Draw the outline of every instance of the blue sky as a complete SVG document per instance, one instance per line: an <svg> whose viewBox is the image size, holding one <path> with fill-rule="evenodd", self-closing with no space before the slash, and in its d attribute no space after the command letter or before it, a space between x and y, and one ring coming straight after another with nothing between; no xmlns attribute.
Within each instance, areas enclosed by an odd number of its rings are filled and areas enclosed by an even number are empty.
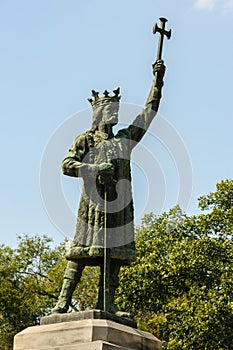
<svg viewBox="0 0 233 350"><path fill-rule="evenodd" d="M0 112L2 129L1 138L1 243L14 246L17 234L49 234L57 243L65 237L51 222L45 210L40 192L39 178L42 156L47 144L58 127L76 113L89 107L87 100L92 88L102 91L121 86L122 102L143 106L152 80L151 64L155 59L157 48L157 38L152 33L153 24L162 16L169 19L167 26L172 28L172 37L170 41L166 40L163 55L167 69L160 112L182 138L191 161L193 172L193 190L188 213L198 213L197 200L199 196L214 190L215 184L223 179L232 178L233 169L232 156L233 140L232 136L233 124L232 112L233 50L233 0L187 0L167 1L145 0L140 2L120 0L116 2L103 1L49 0L32 1L0 0L0 93L1 97ZM177 183L174 167L171 162L163 165L163 155L167 152L159 145L152 145L149 140L145 140L146 146L157 155L166 178L167 194L163 209L167 210L177 203L174 193ZM74 212L78 204L78 195L76 191L76 183L72 180L62 179L64 190ZM140 191L140 177L136 168L134 184L136 213L140 206L143 195ZM78 121L74 135L84 132Z"/></svg>

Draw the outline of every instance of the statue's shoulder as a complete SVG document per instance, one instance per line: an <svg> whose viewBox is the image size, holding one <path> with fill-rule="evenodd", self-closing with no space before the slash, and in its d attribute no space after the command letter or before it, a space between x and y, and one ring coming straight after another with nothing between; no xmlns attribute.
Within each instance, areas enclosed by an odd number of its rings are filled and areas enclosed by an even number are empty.
<svg viewBox="0 0 233 350"><path fill-rule="evenodd" d="M126 139L130 138L129 128L128 127L126 128L120 129L117 133L115 137L116 138L126 138Z"/></svg>
<svg viewBox="0 0 233 350"><path fill-rule="evenodd" d="M74 144L77 146L81 144L87 144L85 143L89 144L93 138L93 131L89 130L79 135L75 138Z"/></svg>

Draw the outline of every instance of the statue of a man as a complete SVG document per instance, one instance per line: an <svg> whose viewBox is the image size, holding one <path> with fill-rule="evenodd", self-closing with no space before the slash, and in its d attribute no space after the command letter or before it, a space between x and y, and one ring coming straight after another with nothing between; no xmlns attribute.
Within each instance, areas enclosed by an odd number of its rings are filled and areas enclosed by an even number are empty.
<svg viewBox="0 0 233 350"><path fill-rule="evenodd" d="M82 275L82 272L86 265L99 265L101 270L100 277L97 309L103 309L103 253L104 229L107 229L108 245L110 252L109 306L109 312L125 317L129 316L127 312L119 311L114 302L115 291L118 286L118 275L121 266L127 265L135 259L135 254L133 212L133 202L131 188L130 156L133 149L142 138L158 110L161 97L165 67L162 60L158 60L152 65L154 77L150 92L144 107L141 112L129 126L113 134L113 126L117 124L120 97L119 88L113 91L115 95L110 95L106 90L103 97L99 97L98 92L92 91L94 99L89 99L93 109L93 122L90 130L77 137L64 160L62 166L63 173L71 177L83 177L83 189L78 214L75 237L67 256L68 261L63 284L57 304L53 309L51 313L66 313L70 305L73 292Z"/></svg>

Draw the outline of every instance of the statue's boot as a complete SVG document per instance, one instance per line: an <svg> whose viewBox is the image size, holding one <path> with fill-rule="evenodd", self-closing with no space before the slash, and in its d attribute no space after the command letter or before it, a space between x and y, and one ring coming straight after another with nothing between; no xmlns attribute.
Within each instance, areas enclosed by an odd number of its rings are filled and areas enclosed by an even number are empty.
<svg viewBox="0 0 233 350"><path fill-rule="evenodd" d="M72 296L77 284L80 280L82 275L82 272L85 266L81 261L78 263L72 261L68 261L64 276L64 278L62 288L56 305L55 306L52 310L52 314L57 313L66 313L68 310L71 303Z"/></svg>
<svg viewBox="0 0 233 350"><path fill-rule="evenodd" d="M114 304L114 300L115 292L119 284L119 277L118 277L120 269L121 264L117 261L115 260L111 260L110 266L110 270L109 291L109 312L116 315L116 316L128 318L133 318L133 314L123 311L119 310L117 306ZM99 293L98 298L97 309L99 309L103 310L103 298L104 300L103 293L103 279L104 277L103 268L101 265L101 271L99 285Z"/></svg>

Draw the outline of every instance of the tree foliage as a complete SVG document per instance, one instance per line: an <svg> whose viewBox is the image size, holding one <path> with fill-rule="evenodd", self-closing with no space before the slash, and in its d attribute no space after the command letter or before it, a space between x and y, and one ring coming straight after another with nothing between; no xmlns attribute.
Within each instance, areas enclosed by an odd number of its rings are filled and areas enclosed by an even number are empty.
<svg viewBox="0 0 233 350"><path fill-rule="evenodd" d="M39 319L49 311L49 305L57 298L59 286L54 283L53 274L58 275L56 271L59 264L60 266L63 253L63 244L55 250L50 247L51 240L45 236L36 236L32 238L26 235L18 238L18 245L16 249L12 249L3 245L0 248L0 326L1 330L0 337L0 349L11 349L12 339L15 334L30 325L35 325L39 323Z"/></svg>
<svg viewBox="0 0 233 350"><path fill-rule="evenodd" d="M32 237L25 235L18 238L18 245L15 250L3 245L0 246L0 350L7 350L12 349L13 337L17 333L29 326L38 325L41 317L50 313L52 308L55 304L60 292L63 280L63 276L66 265L65 252L66 254L66 241L56 247L52 244L52 240L45 235L41 236L37 235ZM87 266L83 277L74 295L72 308L75 310L82 310L88 307L95 307L97 292L97 268L92 269Z"/></svg>
<svg viewBox="0 0 233 350"><path fill-rule="evenodd" d="M130 267L124 268L121 274L121 281L117 300L120 307L134 312L140 324L159 338L163 340L163 349L169 350L178 349L232 349L233 337L233 234L233 181L227 180L217 184L216 191L199 199L199 206L203 212L199 215L189 217L182 212L178 206L158 217L153 214L145 216L141 226L137 230L137 261Z"/></svg>
<svg viewBox="0 0 233 350"><path fill-rule="evenodd" d="M116 301L121 309L133 312L140 328L150 331L163 341L163 350L186 349L192 350L232 349L233 337L232 333L233 325L233 180L227 180L217 184L216 191L199 199L201 214L190 216L184 214L178 206L159 216L152 214L146 215L136 232L137 260L129 267L122 268ZM48 236L37 236L31 237L25 235L18 238L18 245L15 249L2 245L0 249L0 349L5 350L12 349L13 336L26 327L39 324L40 318L50 312L55 303L61 288L66 261L65 259L66 241L55 248ZM95 307L97 298L98 278L99 270L95 267L86 267L82 279L75 292L72 301L74 310L82 310Z"/></svg>

